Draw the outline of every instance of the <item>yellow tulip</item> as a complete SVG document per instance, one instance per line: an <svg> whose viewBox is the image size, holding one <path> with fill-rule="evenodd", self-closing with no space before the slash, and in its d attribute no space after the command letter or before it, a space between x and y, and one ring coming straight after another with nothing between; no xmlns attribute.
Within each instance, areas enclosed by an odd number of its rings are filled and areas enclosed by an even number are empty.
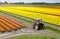
<svg viewBox="0 0 60 39"><path fill-rule="evenodd" d="M60 25L60 16L54 16L56 15L60 15L60 9L48 8L36 7L11 7L13 6L9 7L10 6L6 7L0 7L0 11L1 10L9 12L20 15L31 18L35 19L38 18L42 18L44 22L52 23L53 24ZM50 15L53 14L55 15ZM37 13L38 12L40 13ZM46 13L46 14L45 15L45 13Z"/></svg>

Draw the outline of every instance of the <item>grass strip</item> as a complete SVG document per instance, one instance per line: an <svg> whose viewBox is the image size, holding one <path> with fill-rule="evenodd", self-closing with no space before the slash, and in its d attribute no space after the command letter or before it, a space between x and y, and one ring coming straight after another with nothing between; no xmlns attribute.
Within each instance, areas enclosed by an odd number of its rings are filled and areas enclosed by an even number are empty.
<svg viewBox="0 0 60 39"><path fill-rule="evenodd" d="M23 18L21 18L17 16L12 15L13 13L8 12L0 10L0 12L10 16L15 18L18 19L23 20L30 23L34 23L31 21L29 21Z"/></svg>
<svg viewBox="0 0 60 39"><path fill-rule="evenodd" d="M56 33L60 34L60 30L47 26L45 28L49 30L54 31Z"/></svg>
<svg viewBox="0 0 60 39"><path fill-rule="evenodd" d="M11 15L12 13L4 11L0 11L0 12L12 17L17 19L22 20L31 24L33 23L33 22L29 20L29 21L23 18L21 18L17 16ZM50 30L56 33L60 34L60 30L53 28L49 26L45 26L45 29ZM8 15L8 13L9 13L9 14Z"/></svg>
<svg viewBox="0 0 60 39"><path fill-rule="evenodd" d="M34 35L24 35L20 36L12 37L9 39L57 39L57 37L50 36L46 36Z"/></svg>

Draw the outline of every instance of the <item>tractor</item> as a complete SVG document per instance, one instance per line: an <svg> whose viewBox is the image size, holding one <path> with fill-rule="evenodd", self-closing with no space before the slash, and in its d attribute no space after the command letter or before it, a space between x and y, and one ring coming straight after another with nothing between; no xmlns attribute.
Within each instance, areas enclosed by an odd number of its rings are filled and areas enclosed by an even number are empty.
<svg viewBox="0 0 60 39"><path fill-rule="evenodd" d="M44 28L44 23L42 23L42 19L38 18L40 19L35 20L33 25L33 29L40 30L44 30L45 26Z"/></svg>

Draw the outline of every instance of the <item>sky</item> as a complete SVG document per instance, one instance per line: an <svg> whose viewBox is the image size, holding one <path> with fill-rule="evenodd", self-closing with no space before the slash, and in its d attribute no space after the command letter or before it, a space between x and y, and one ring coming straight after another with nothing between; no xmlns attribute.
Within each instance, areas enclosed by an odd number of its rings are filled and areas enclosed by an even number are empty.
<svg viewBox="0 0 60 39"><path fill-rule="evenodd" d="M0 0L0 2L3 1L2 2L6 1L14 3L12 2L23 2L27 3L36 2L41 2L52 3L57 3L55 2L60 3L60 0L4 0Z"/></svg>

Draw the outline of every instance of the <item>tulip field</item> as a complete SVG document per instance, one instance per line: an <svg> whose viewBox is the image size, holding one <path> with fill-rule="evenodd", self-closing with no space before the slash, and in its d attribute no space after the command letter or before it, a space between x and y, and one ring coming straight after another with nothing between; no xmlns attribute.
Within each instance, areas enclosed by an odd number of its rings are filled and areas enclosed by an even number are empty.
<svg viewBox="0 0 60 39"><path fill-rule="evenodd" d="M19 29L25 26L22 25L24 24L21 24L10 19L2 15L0 15L0 32L10 31Z"/></svg>
<svg viewBox="0 0 60 39"><path fill-rule="evenodd" d="M4 36L7 37L11 36L12 38L11 39L20 39L20 38L23 39L24 38L26 39L26 37L27 37L27 39L32 38L32 39L37 39L37 38L40 39L41 38L41 39L56 39L56 38L60 38L60 6L51 6L51 7L47 7L46 6L44 7L44 6L40 6L39 8L38 6L0 6L0 32L2 32L2 33L0 33L1 35L0 37L4 38ZM45 29L44 30L37 31L36 29L32 29L33 25L32 25L33 24L33 20L32 19L37 19L37 18L41 18L44 23ZM25 34L28 35L29 34L29 36L24 36ZM38 36L36 36L34 35L36 33L36 35L38 35ZM30 36L30 34L32 34L32 37ZM22 36L19 36L19 35L22 35ZM42 36L39 36L39 35L42 35ZM15 37L15 36L18 36L18 37ZM12 31L11 33L10 31ZM2 34L3 32L4 34ZM52 37L50 37L51 35ZM6 31L7 31L7 34ZM55 26L55 25L57 25ZM57 35L55 36L55 35ZM4 32L5 32L5 33ZM10 33L9 32L10 32ZM34 35L34 36L33 35ZM45 35L46 35L46 36Z"/></svg>
<svg viewBox="0 0 60 39"><path fill-rule="evenodd" d="M12 13L24 16L30 18L34 19L41 18L42 18L44 22L47 22L52 24L59 25L60 27L60 9L56 8L52 8L40 7L26 7L22 6L24 7L18 6L19 7L15 6L17 7L12 6L9 6L5 7L0 7L0 10Z"/></svg>

